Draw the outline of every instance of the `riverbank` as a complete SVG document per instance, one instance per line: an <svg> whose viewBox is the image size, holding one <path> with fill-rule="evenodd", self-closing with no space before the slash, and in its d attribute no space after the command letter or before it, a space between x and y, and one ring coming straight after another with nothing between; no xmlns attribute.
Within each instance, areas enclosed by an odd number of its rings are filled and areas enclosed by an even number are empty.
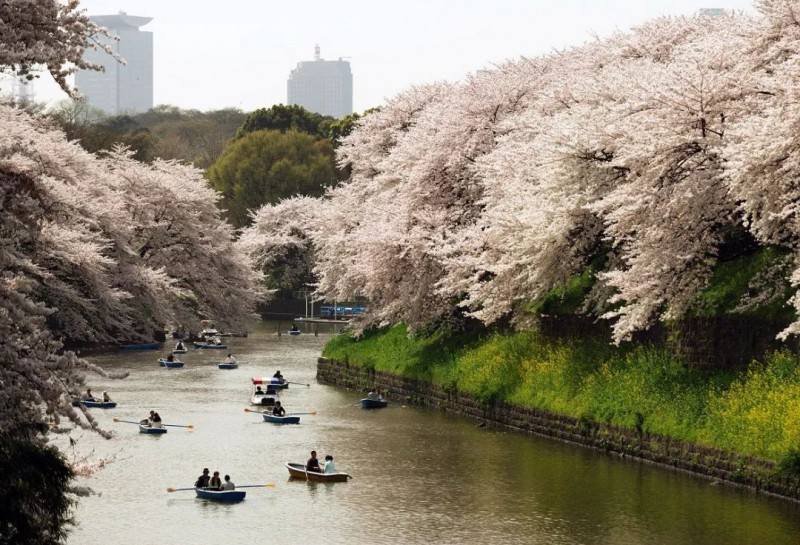
<svg viewBox="0 0 800 545"><path fill-rule="evenodd" d="M328 342L318 367L318 380L355 388L379 387L386 390L391 399L461 414L493 426L534 433L656 463L800 501L797 467L800 439L800 373L795 356L782 352L774 353L746 372L711 372L688 369L662 348L644 345L618 349L596 340L555 341L534 333L497 334L482 338L448 338L407 339L403 326L366 334L360 341L342 335Z"/></svg>

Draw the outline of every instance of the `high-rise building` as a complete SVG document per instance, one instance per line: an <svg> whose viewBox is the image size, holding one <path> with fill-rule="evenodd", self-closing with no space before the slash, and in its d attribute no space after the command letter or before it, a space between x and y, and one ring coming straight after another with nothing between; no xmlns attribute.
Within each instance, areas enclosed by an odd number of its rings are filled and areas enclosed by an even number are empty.
<svg viewBox="0 0 800 545"><path fill-rule="evenodd" d="M140 27L150 22L152 18L127 15L124 11L116 15L102 15L89 17L97 24L108 29L113 36L120 39L108 42L116 53L127 62L123 65L102 50L87 49L83 57L88 61L105 67L105 72L82 70L76 73L76 86L89 105L101 109L110 115L143 112L153 108L153 37L151 32L138 30Z"/></svg>
<svg viewBox="0 0 800 545"><path fill-rule="evenodd" d="M320 57L320 47L316 45L314 61L300 61L295 69L291 71L287 84L287 103L301 106L310 111L339 118L352 113L353 109L353 84L350 63L341 59L334 61L326 61Z"/></svg>

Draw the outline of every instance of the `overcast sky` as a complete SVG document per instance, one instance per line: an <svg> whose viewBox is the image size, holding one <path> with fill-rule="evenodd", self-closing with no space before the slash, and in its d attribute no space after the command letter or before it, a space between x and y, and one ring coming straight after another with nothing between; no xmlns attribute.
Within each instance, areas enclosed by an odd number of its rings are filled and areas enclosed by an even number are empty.
<svg viewBox="0 0 800 545"><path fill-rule="evenodd" d="M286 79L298 61L313 60L314 46L319 43L324 60L349 57L354 80L354 107L357 112L378 105L411 85L442 80L457 81L469 73L508 59L536 55L588 41L595 34L605 37L616 30L625 30L661 15L691 15L701 8L722 8L754 12L751 0L410 0L383 2L379 0L310 0L300 1L224 0L81 0L81 6L91 15L115 14L122 10L132 15L153 17L153 21L141 28L154 34L154 103L206 110L232 106L247 110L286 102ZM61 94L43 80L36 88L37 100L53 100Z"/></svg>

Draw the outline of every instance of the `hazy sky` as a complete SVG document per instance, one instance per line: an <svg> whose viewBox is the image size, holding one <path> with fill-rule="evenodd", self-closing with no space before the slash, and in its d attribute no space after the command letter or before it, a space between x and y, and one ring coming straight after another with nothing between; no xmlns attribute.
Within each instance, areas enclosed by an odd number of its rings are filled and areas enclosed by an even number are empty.
<svg viewBox="0 0 800 545"><path fill-rule="evenodd" d="M540 54L590 40L593 34L605 36L616 30L624 30L661 15L688 15L707 7L754 11L750 0L406 0L389 2L358 0L263 1L259 0L81 0L81 5L90 15L113 14L121 10L133 15L153 17L153 21L141 29L154 33L154 103L206 110L232 106L247 110L286 102L286 79L298 61L313 59L314 45L319 43L324 60L349 57L354 79L354 107L357 112L378 105L410 85L440 80L455 81L476 70L509 59ZM36 99L49 101L60 95L53 85L37 84Z"/></svg>

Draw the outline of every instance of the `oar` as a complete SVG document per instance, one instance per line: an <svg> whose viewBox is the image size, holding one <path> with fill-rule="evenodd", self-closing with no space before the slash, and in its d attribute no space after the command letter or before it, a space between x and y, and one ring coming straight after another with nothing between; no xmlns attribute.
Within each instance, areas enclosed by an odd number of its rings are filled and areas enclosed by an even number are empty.
<svg viewBox="0 0 800 545"><path fill-rule="evenodd" d="M135 424L139 425L142 422L135 421L131 421L120 419L114 416L113 421L115 422L119 422ZM195 427L191 424L187 425L162 424L163 426L176 427L180 427L192 429Z"/></svg>
<svg viewBox="0 0 800 545"><path fill-rule="evenodd" d="M246 485L236 486L236 489L243 488L266 487L273 488L276 486L275 483L265 483L267 484L251 485ZM177 488L167 487L167 492L170 493L180 491L186 491L195 490L195 487Z"/></svg>
<svg viewBox="0 0 800 545"><path fill-rule="evenodd" d="M287 384L291 384L302 385L309 387L310 387L310 384L296 382L286 381Z"/></svg>
<svg viewBox="0 0 800 545"><path fill-rule="evenodd" d="M311 412L306 412L286 413L285 417L286 416L312 415L315 416L317 415L317 411L313 411ZM263 411L253 410L248 408L244 408L244 412L247 412L261 414L266 414L271 415L272 413L267 411Z"/></svg>
<svg viewBox="0 0 800 545"><path fill-rule="evenodd" d="M317 411L314 411L310 412L303 412L287 413L286 417L287 416L291 416L308 415L316 416L317 415Z"/></svg>

